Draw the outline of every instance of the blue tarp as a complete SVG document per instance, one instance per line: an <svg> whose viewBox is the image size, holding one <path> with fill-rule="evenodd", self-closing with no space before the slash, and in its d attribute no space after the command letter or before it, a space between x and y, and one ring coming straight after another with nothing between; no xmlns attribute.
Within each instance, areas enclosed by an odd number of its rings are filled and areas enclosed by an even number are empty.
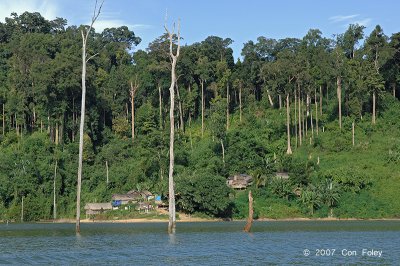
<svg viewBox="0 0 400 266"><path fill-rule="evenodd" d="M122 202L121 200L113 200L112 203L113 208L114 207L121 206Z"/></svg>
<svg viewBox="0 0 400 266"><path fill-rule="evenodd" d="M161 201L161 196L160 195L156 195L155 200L157 201Z"/></svg>

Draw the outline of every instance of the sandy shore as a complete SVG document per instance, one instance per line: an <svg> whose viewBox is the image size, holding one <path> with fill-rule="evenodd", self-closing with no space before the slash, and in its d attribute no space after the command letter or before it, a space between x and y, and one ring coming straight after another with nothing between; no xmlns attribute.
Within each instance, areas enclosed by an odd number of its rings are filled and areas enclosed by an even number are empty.
<svg viewBox="0 0 400 266"><path fill-rule="evenodd" d="M322 218L310 218L299 217L295 218L286 218L280 219L262 218L255 220L257 222L262 221L260 222L267 221L273 222L286 221L400 221L400 218L391 218L369 219L347 218L336 218L332 217ZM129 219L107 220L102 220L82 219L80 223L168 223L168 219L154 219L136 218L134 219ZM190 217L186 215L180 215L180 219L176 223L187 222L221 222L226 221L221 219L209 219L194 217ZM54 222L59 223L74 223L77 221L74 219L58 219ZM48 222L51 223L54 221L50 220L51 221L40 221L44 223ZM244 220L232 220L235 221L240 221L244 222L247 220L243 219Z"/></svg>

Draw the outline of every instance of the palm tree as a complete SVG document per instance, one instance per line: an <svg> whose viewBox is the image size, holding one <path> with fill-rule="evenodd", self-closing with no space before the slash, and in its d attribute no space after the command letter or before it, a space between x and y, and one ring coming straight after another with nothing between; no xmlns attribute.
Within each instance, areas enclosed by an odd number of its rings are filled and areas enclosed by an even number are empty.
<svg viewBox="0 0 400 266"><path fill-rule="evenodd" d="M332 217L333 215L333 209L337 204L340 198L340 188L338 183L333 181L330 179L326 179L323 185L322 186L322 199L324 203L328 206L330 210L330 215L328 216Z"/></svg>
<svg viewBox="0 0 400 266"><path fill-rule="evenodd" d="M314 214L314 210L320 206L322 202L321 199L321 194L317 188L313 185L308 185L302 192L300 198L301 202L310 209L310 212L312 216Z"/></svg>

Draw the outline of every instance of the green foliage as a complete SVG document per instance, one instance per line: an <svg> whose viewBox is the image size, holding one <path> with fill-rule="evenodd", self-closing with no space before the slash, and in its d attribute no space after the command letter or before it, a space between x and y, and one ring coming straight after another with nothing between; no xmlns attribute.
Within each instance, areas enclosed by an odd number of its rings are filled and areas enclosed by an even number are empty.
<svg viewBox="0 0 400 266"><path fill-rule="evenodd" d="M194 173L191 175L184 175L177 177L176 183L177 199L177 207L183 211L189 213L200 212L219 217L230 217L231 206L229 196L230 190L226 185L226 181L223 177L213 174L205 172L200 173Z"/></svg>
<svg viewBox="0 0 400 266"><path fill-rule="evenodd" d="M351 166L353 167L341 167L331 170L329 170L323 175L327 178L339 184L343 189L345 191L355 192L356 193L365 188L371 187L371 178L363 171L362 171L357 167Z"/></svg>
<svg viewBox="0 0 400 266"><path fill-rule="evenodd" d="M400 109L399 100L391 94L399 87L400 51L399 33L388 39L380 26L376 26L362 46L357 44L363 38L365 27L351 24L345 33L332 40L325 38L320 30L311 28L302 39L293 38L273 39L260 36L255 42L249 41L243 47L241 60L234 62L231 39L211 35L201 42L183 46L177 65L177 88L180 94L175 112L177 133L175 137L175 169L178 208L187 213L228 218L246 218L248 210L247 191L232 192L226 185L226 177L242 172L253 176L254 184L251 188L254 194L255 217L285 218L309 215L320 217L334 214L338 217L400 217L400 204L398 200L400 148L398 140ZM73 217L75 213L77 156L78 152L78 126L81 95L81 36L79 27L68 26L65 19L46 20L38 13L26 12L18 16L15 12L0 25L0 107L5 107L0 123L0 173L0 219L19 219L24 198L26 220L50 219L53 211L54 167L57 160L56 189L58 217ZM168 113L170 72L169 45L166 33L152 41L146 50L131 52L141 39L125 26L89 34L88 53L97 55L88 62L86 112L83 160L82 203L110 201L112 194L126 192L133 189L147 189L166 198L167 192L169 130ZM308 132L301 146L295 139L294 92L298 98L310 101L301 106ZM286 155L286 95L290 101L290 129L293 155ZM134 103L135 117L135 139L131 139L131 81L138 85ZM338 125L337 76L342 78L342 129ZM373 92L377 97L377 125L370 124ZM289 180L274 178L277 171L289 172ZM205 132L201 131L202 103L205 110ZM355 143L353 147L351 127L355 121ZM316 130L315 105L318 106L318 136ZM227 109L231 124L227 130ZM106 165L110 182L106 183ZM224 146L225 160L221 159ZM204 86L204 102L201 101ZM111 215L125 216L117 212Z"/></svg>

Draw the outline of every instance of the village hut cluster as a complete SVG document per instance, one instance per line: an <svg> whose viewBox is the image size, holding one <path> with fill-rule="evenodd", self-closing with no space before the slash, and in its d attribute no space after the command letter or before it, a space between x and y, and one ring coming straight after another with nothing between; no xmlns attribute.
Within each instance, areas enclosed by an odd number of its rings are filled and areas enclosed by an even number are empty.
<svg viewBox="0 0 400 266"><path fill-rule="evenodd" d="M86 217L87 219L91 215L95 215L103 213L110 210L115 210L119 209L126 210L130 210L133 205L137 211L147 213L154 209L154 206L162 206L161 196L154 195L150 192L146 190L139 191L132 190L124 194L113 194L111 198L111 202L103 203L88 203L85 205Z"/></svg>

